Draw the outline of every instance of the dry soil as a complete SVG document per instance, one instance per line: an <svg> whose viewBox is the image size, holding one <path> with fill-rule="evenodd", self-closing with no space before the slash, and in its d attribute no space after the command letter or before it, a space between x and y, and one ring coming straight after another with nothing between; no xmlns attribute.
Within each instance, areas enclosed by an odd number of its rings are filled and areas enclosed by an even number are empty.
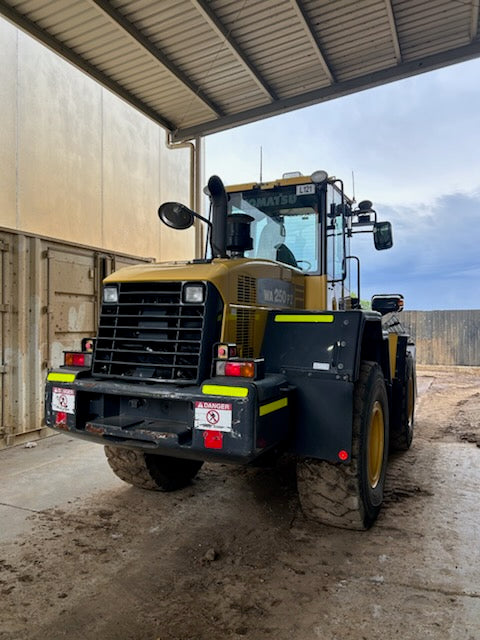
<svg viewBox="0 0 480 640"><path fill-rule="evenodd" d="M0 639L68 640L231 640L245 638L256 640L362 640L391 639L479 640L480 636L480 426L480 368L424 367L419 369L420 398L417 405L415 441L410 451L390 458L385 506L376 525L368 532L351 532L314 525L303 517L296 494L294 465L288 460L272 470L206 465L190 487L173 494L144 492L125 485L75 501L75 481L72 477L72 501L66 508L40 511L30 517L31 530L13 542L0 544Z"/></svg>

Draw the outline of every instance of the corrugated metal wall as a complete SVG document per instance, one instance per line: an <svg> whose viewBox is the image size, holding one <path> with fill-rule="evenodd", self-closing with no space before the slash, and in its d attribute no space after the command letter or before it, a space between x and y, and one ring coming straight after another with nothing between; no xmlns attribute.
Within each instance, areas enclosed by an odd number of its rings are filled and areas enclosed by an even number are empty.
<svg viewBox="0 0 480 640"><path fill-rule="evenodd" d="M18 233L0 230L0 421L0 449L44 436L47 430L43 426L43 405L44 385L47 369L62 363L64 349L79 348L81 338L96 334L101 280L107 275L122 266L150 260L110 253Z"/></svg>
<svg viewBox="0 0 480 640"><path fill-rule="evenodd" d="M480 310L450 310L448 311L407 311L402 313L402 323L409 327L417 346L417 362L424 364L465 365L480 366Z"/></svg>

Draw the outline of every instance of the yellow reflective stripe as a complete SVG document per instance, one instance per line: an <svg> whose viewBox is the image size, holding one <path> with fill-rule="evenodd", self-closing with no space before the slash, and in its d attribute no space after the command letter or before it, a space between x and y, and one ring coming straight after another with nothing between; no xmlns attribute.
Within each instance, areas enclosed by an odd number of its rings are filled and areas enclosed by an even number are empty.
<svg viewBox="0 0 480 640"><path fill-rule="evenodd" d="M76 376L74 374L60 373L52 372L48 374L47 379L48 381L69 383L74 381Z"/></svg>
<svg viewBox="0 0 480 640"><path fill-rule="evenodd" d="M334 322L334 315L275 315L275 322L298 323L302 322L309 323L330 323Z"/></svg>
<svg viewBox="0 0 480 640"><path fill-rule="evenodd" d="M288 398L286 397L279 400L266 404L260 406L259 411L259 415L262 416L286 407L288 404Z"/></svg>
<svg viewBox="0 0 480 640"><path fill-rule="evenodd" d="M240 387L217 385L204 385L202 388L202 394L238 397L247 397L249 389L244 387Z"/></svg>

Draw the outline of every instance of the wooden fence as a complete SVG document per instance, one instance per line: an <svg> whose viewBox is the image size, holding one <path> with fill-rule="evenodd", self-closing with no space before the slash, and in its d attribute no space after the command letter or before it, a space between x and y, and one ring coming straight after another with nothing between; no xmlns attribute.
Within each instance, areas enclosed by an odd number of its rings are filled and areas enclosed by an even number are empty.
<svg viewBox="0 0 480 640"><path fill-rule="evenodd" d="M417 345L417 362L425 364L463 365L480 366L480 310L460 310L442 311L405 311L400 314L401 322L408 328Z"/></svg>

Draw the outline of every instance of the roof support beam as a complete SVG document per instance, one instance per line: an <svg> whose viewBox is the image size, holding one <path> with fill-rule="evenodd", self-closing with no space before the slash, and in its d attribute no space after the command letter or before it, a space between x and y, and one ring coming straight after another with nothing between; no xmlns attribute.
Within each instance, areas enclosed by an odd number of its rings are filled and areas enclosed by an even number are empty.
<svg viewBox="0 0 480 640"><path fill-rule="evenodd" d="M268 97L270 101L274 101L278 100L278 96L274 90L261 76L259 72L249 60L243 52L238 44L231 35L231 30L228 30L220 21L210 6L208 1L204 0L191 0L192 3L202 15L209 25L223 41L230 51L248 72L252 79L264 94Z"/></svg>
<svg viewBox="0 0 480 640"><path fill-rule="evenodd" d="M475 58L480 56L480 40L465 46L431 55L417 60L402 63L349 80L330 85L307 93L280 100L274 103L261 106L195 126L175 131L172 136L174 140L191 139L197 136L203 136L268 117L285 113L300 108L309 106L402 79Z"/></svg>
<svg viewBox="0 0 480 640"><path fill-rule="evenodd" d="M129 35L134 42L142 47L156 62L160 62L169 72L197 97L214 113L218 116L224 115L223 110L205 95L201 88L189 79L179 68L175 66L161 50L157 47L136 27L106 0L89 0L89 2L99 8L116 26L120 27L122 31Z"/></svg>
<svg viewBox="0 0 480 640"><path fill-rule="evenodd" d="M385 3L390 27L395 55L396 60L399 65L402 61L402 55L398 35L396 23L391 0L385 0Z"/></svg>
<svg viewBox="0 0 480 640"><path fill-rule="evenodd" d="M472 43L476 38L478 33L479 11L480 0L472 0L471 22L470 31L470 39Z"/></svg>
<svg viewBox="0 0 480 640"><path fill-rule="evenodd" d="M331 85L336 82L335 77L327 62L322 50L321 44L316 33L312 28L310 19L301 3L301 0L291 0L291 4L301 25L309 39L322 68Z"/></svg>
<svg viewBox="0 0 480 640"><path fill-rule="evenodd" d="M0 12L6 19L10 21L16 26L29 34L78 68L92 77L108 89L133 106L166 129L171 131L175 129L173 123L168 120L155 110L127 90L121 85L99 70L82 57L74 52L54 37L42 29L35 23L27 18L7 4L2 0L0 0Z"/></svg>

